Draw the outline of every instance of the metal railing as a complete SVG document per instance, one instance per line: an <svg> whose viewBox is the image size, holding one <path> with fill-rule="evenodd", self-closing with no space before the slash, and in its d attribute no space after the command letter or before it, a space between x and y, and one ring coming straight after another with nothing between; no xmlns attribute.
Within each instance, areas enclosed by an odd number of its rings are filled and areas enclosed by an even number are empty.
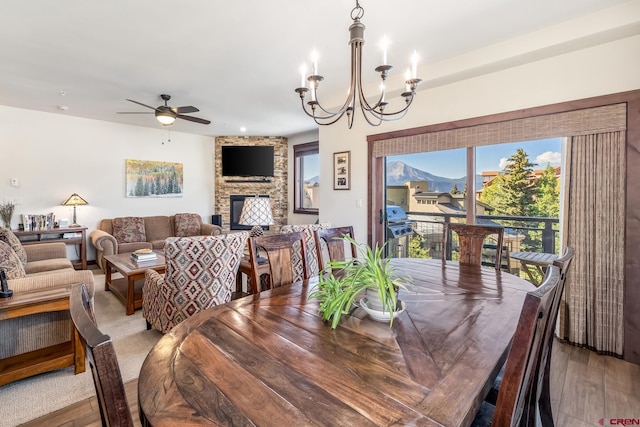
<svg viewBox="0 0 640 427"><path fill-rule="evenodd" d="M557 253L559 241L559 218L510 216L477 215L478 223L485 224L492 222L505 227L504 238L504 245L508 247L509 252L526 251L552 253ZM452 255L451 248L442 248L443 223L449 223L454 219L464 222L466 217L465 213L439 213L411 212L407 212L409 219L416 221L415 231L424 240L420 245L429 251L429 258L440 258L442 249L447 251L447 259L451 259Z"/></svg>

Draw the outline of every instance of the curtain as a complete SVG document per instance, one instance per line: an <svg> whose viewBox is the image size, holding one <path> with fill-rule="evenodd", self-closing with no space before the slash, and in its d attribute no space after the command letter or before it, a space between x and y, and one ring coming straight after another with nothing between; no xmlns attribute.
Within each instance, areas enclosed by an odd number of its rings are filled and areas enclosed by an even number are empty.
<svg viewBox="0 0 640 427"><path fill-rule="evenodd" d="M560 338L574 344L590 348L602 353L621 356L623 351L624 242L625 220L625 130L605 133L570 137L568 149L564 226L567 238L566 244L575 248L576 254L568 274L561 306L559 332Z"/></svg>

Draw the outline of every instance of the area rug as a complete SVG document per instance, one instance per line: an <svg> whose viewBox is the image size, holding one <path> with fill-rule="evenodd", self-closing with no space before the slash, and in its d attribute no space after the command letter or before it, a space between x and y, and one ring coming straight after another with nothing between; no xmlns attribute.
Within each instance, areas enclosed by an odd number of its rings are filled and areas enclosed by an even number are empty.
<svg viewBox="0 0 640 427"><path fill-rule="evenodd" d="M16 426L95 395L95 391L88 364L87 371L81 374L75 375L72 367L42 374L6 385L0 387L0 427ZM126 316L124 304L110 292L104 292L104 274L99 270L92 270L95 278L95 309L98 326L103 333L110 335L113 340L124 383L137 378L142 364L149 351L163 334L155 330L146 330L146 324L139 309L134 315Z"/></svg>

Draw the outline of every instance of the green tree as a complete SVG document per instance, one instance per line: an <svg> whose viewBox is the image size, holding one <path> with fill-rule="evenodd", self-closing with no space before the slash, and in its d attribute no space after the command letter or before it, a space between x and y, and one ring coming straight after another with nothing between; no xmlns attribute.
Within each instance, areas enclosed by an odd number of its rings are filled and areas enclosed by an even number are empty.
<svg viewBox="0 0 640 427"><path fill-rule="evenodd" d="M450 193L450 194L455 195L453 194L458 194L461 192L458 189L457 184L454 184L452 189Z"/></svg>
<svg viewBox="0 0 640 427"><path fill-rule="evenodd" d="M423 236L418 233L414 233L409 242L409 258L429 258L429 249L425 248L426 240Z"/></svg>
<svg viewBox="0 0 640 427"><path fill-rule="evenodd" d="M529 162L527 153L522 149L517 149L516 153L508 159L503 171L502 197L495 199L495 203L496 214L515 216L530 216L535 213L534 208L534 201L536 190L534 183L531 178L533 169L537 164Z"/></svg>
<svg viewBox="0 0 640 427"><path fill-rule="evenodd" d="M493 215L514 216L520 216L527 217L536 215L535 200L537 189L533 180L533 167L538 166L534 163L530 162L527 154L523 149L519 149L508 160L501 174L493 180L492 185L484 189L481 195L481 200L494 208ZM531 233L523 230L528 226L526 221L503 221L504 225L516 228L525 236L520 247L524 250L540 250L540 239L535 237Z"/></svg>
<svg viewBox="0 0 640 427"><path fill-rule="evenodd" d="M537 216L545 217L558 218L559 216L560 191L559 186L559 181L556 176L555 168L549 165L547 166L536 183L537 192L536 194L535 207L537 212Z"/></svg>

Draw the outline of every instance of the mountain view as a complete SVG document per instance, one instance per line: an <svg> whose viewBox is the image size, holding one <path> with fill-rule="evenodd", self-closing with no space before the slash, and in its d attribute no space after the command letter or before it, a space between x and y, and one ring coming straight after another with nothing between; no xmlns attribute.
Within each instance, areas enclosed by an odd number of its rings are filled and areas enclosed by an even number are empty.
<svg viewBox="0 0 640 427"><path fill-rule="evenodd" d="M392 161L387 164L387 185L402 185L408 181L427 181L429 184L429 191L450 192L455 184L461 192L464 189L466 178L465 176L458 178L449 178L437 176L413 167L399 161ZM476 175L476 189L482 189L482 175Z"/></svg>

